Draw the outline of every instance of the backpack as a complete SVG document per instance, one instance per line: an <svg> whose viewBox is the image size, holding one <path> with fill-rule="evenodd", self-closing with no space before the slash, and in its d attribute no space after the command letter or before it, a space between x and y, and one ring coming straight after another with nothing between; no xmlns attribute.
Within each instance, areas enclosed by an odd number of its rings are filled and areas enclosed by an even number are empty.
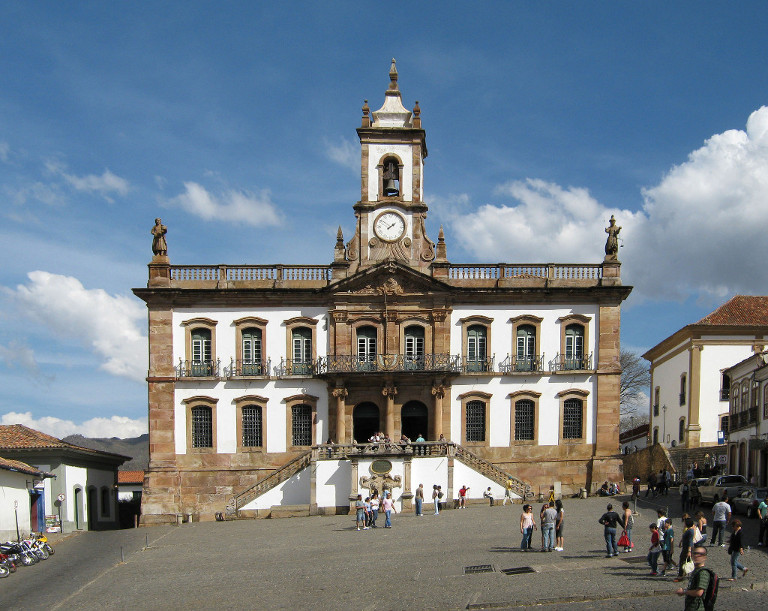
<svg viewBox="0 0 768 611"><path fill-rule="evenodd" d="M713 611L716 602L719 586L719 579L716 573L712 570L708 568L703 568L700 570L708 571L710 576L709 583L703 597L703 603L705 611Z"/></svg>

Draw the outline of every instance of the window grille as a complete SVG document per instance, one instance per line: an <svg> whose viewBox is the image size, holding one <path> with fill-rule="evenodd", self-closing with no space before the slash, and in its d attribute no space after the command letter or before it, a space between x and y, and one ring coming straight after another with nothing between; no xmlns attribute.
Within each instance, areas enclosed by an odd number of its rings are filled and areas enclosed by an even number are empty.
<svg viewBox="0 0 768 611"><path fill-rule="evenodd" d="M685 418L681 418L679 422L679 432L678 439L680 443L683 443L685 439Z"/></svg>
<svg viewBox="0 0 768 611"><path fill-rule="evenodd" d="M192 446L195 448L208 448L213 447L212 438L212 410L208 407L201 406L192 408Z"/></svg>
<svg viewBox="0 0 768 611"><path fill-rule="evenodd" d="M729 416L722 416L721 419L721 423L720 425L721 429L724 433L728 433L729 429Z"/></svg>
<svg viewBox="0 0 768 611"><path fill-rule="evenodd" d="M262 406L251 406L242 407L242 447L262 447Z"/></svg>
<svg viewBox="0 0 768 611"><path fill-rule="evenodd" d="M582 437L583 411L583 402L579 399L568 399L564 401L563 420L563 439L578 439Z"/></svg>
<svg viewBox="0 0 768 611"><path fill-rule="evenodd" d="M481 442L485 441L486 416L486 406L484 402L480 401L469 401L466 405L466 442Z"/></svg>
<svg viewBox="0 0 768 611"><path fill-rule="evenodd" d="M292 445L297 446L312 446L312 413L311 406L304 404L292 406Z"/></svg>
<svg viewBox="0 0 768 611"><path fill-rule="evenodd" d="M532 400L524 399L526 400L520 400L515 403L515 440L534 440L534 430L535 406Z"/></svg>

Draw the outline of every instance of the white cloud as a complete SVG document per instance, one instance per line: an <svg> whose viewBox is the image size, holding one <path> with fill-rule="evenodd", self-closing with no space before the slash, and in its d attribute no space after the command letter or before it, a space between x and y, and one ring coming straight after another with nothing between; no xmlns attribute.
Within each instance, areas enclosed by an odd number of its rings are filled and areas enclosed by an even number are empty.
<svg viewBox="0 0 768 611"><path fill-rule="evenodd" d="M147 419L131 419L126 417L114 416L107 418L93 418L78 424L70 420L66 420L55 417L48 417L34 418L30 412L10 412L0 416L0 424L5 425L22 424L31 428L59 438L74 434L80 434L87 437L109 438L113 437L124 438L133 438L148 432Z"/></svg>
<svg viewBox="0 0 768 611"><path fill-rule="evenodd" d="M29 283L25 285L18 285L14 291L8 291L22 313L61 337L77 340L105 360L102 368L111 374L130 378L139 381L144 379L147 369L147 339L140 330L146 319L146 309L131 297L118 295L113 296L100 289L86 289L76 278L39 271L28 273Z"/></svg>
<svg viewBox="0 0 768 611"><path fill-rule="evenodd" d="M98 194L111 203L113 201L109 194L116 194L124 197L130 189L129 182L125 179L116 175L106 168L100 176L92 174L80 177L66 172L64 164L58 161L47 161L46 168L49 172L62 176L66 182L78 191Z"/></svg>
<svg viewBox="0 0 768 611"><path fill-rule="evenodd" d="M184 182L185 192L169 200L167 204L179 207L194 215L207 220L222 220L232 222L243 222L256 227L281 225L282 218L270 199L268 191L264 191L258 196L239 191L231 190L226 191L217 196L212 194L199 184L194 182Z"/></svg>
<svg viewBox="0 0 768 611"><path fill-rule="evenodd" d="M33 350L20 342L13 340L6 346L0 344L0 358L8 368L13 369L17 368L27 373L30 377L36 381L50 381L51 378L42 375Z"/></svg>
<svg viewBox="0 0 768 611"><path fill-rule="evenodd" d="M764 230L768 219L768 108L763 107L750 115L745 131L731 130L712 136L683 163L672 168L659 184L643 190L644 206L640 212L608 207L594 199L586 189L561 186L535 179L511 182L500 187L496 193L513 201L508 204L483 206L473 212L454 216L451 226L464 248L486 261L535 262L596 262L602 260L605 235L602 230L611 214L616 215L624 247L619 252L624 282L635 286L636 298L683 299L692 294L724 297L735 292L764 292L768 282Z"/></svg>
<svg viewBox="0 0 768 611"><path fill-rule="evenodd" d="M360 171L360 154L358 146L346 139L340 138L336 143L326 140L325 143L327 156L333 161L340 165L356 171Z"/></svg>

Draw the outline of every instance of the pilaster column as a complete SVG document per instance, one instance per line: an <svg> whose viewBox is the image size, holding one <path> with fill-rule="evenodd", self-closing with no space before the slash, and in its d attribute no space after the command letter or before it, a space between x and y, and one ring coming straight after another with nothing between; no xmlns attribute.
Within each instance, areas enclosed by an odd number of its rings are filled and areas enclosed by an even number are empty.
<svg viewBox="0 0 768 611"><path fill-rule="evenodd" d="M442 433L443 407L443 400L445 393L445 387L441 384L437 384L432 387L431 392L434 398L434 414L432 432L432 440L437 441Z"/></svg>
<svg viewBox="0 0 768 611"><path fill-rule="evenodd" d="M382 390L382 394L387 398L385 416L385 431L392 441L395 441L394 418L394 399L398 392L396 387L392 383L388 383Z"/></svg>
<svg viewBox="0 0 768 611"><path fill-rule="evenodd" d="M348 395L348 392L346 388L334 388L332 392L333 396L336 398L336 444L342 444L346 443L345 419L346 407L345 399Z"/></svg>
<svg viewBox="0 0 768 611"><path fill-rule="evenodd" d="M688 422L685 446L689 448L693 448L700 447L701 428L700 423L700 396L701 374L701 352L704 346L694 343L689 353L689 373L687 381L689 386L687 394L688 400Z"/></svg>
<svg viewBox="0 0 768 611"><path fill-rule="evenodd" d="M357 498L359 484L358 483L358 458L350 458L350 475L351 479L350 484L350 492L349 496L350 510L354 516L355 508L355 502Z"/></svg>

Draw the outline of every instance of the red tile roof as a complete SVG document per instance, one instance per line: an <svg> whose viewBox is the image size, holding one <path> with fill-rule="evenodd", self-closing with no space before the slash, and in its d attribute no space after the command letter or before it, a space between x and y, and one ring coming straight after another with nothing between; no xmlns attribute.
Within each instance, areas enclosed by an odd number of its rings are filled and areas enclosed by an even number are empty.
<svg viewBox="0 0 768 611"><path fill-rule="evenodd" d="M143 484L144 478L144 471L118 471L118 484Z"/></svg>
<svg viewBox="0 0 768 611"><path fill-rule="evenodd" d="M13 425L0 425L0 452L4 449L11 450L63 449L104 457L129 459L130 457L74 445L21 424Z"/></svg>
<svg viewBox="0 0 768 611"><path fill-rule="evenodd" d="M0 469L12 471L16 471L27 474L42 476L52 477L54 475L40 470L23 462L15 460L5 459L0 457Z"/></svg>
<svg viewBox="0 0 768 611"><path fill-rule="evenodd" d="M737 295L695 324L702 325L727 325L750 326L768 326L768 296L757 296Z"/></svg>

